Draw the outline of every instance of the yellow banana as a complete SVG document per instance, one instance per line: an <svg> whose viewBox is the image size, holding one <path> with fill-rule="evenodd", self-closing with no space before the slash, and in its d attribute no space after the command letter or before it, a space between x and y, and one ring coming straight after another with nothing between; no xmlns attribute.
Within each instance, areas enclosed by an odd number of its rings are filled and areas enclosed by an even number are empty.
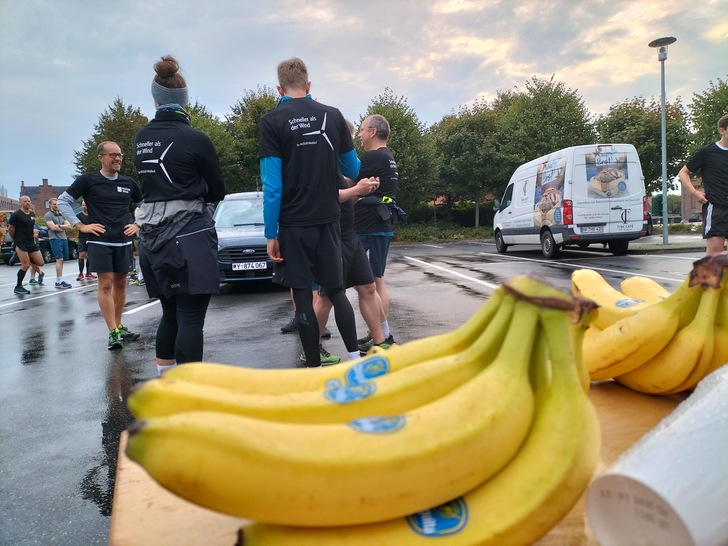
<svg viewBox="0 0 728 546"><path fill-rule="evenodd" d="M474 343L461 352L427 361L368 381L345 384L338 380L330 380L323 389L273 395L241 392L164 377L146 382L129 396L127 404L136 419L166 416L187 411L220 411L264 419L303 423L343 423L357 418L369 416L394 416L436 400L474 377L493 359L501 345L511 323L515 299L509 297L504 300L495 316Z"/></svg>
<svg viewBox="0 0 728 546"><path fill-rule="evenodd" d="M728 364L728 283L724 277L724 281L723 293L719 304L714 327L714 340L713 355L705 375L709 374L725 364Z"/></svg>
<svg viewBox="0 0 728 546"><path fill-rule="evenodd" d="M715 314L721 291L716 289L708 289L702 293L700 305L695 317L691 323L678 331L664 348L655 356L639 367L625 374L616 376L615 380L631 389L648 394L663 394L673 391L678 392L685 389L682 385L692 381L696 374L694 385L708 368L712 354L713 346Z"/></svg>
<svg viewBox="0 0 728 546"><path fill-rule="evenodd" d="M275 394L292 393L310 390L322 390L329 380L337 380L347 384L364 381L432 359L462 351L476 340L495 314L504 296L503 288L498 288L473 316L461 326L452 331L392 346L389 350L337 365L317 368L271 369L259 369L211 363L189 363L176 367L164 373L166 378L183 380L200 384L228 388L236 391L263 394Z"/></svg>
<svg viewBox="0 0 728 546"><path fill-rule="evenodd" d="M539 341L535 343L530 375L535 379L537 407L534 424L523 446L513 460L496 475L461 497L439 506L410 516L366 525L318 528L310 528L256 524L243 527L241 543L250 546L500 546L532 544L566 515L585 490L597 464L600 451L599 423L593 406L581 388L569 341L564 310L553 313L542 312L541 321L546 321L548 347L551 351L552 373Z"/></svg>
<svg viewBox="0 0 728 546"><path fill-rule="evenodd" d="M651 304L632 315L624 317L613 324L592 334L587 333L584 338L583 357L592 381L609 379L636 369L660 352L668 343L678 329L682 308L693 298L699 298L701 290L699 285L690 286L691 280L689 276L668 298L660 302Z"/></svg>
<svg viewBox="0 0 728 546"><path fill-rule="evenodd" d="M590 386L590 380L589 371L584 360L583 353L584 339L586 334L592 327L592 322L596 314L597 304L593 301L577 296L575 310L572 314L569 331L571 345L574 349L574 358L579 376L584 392L589 392Z"/></svg>
<svg viewBox="0 0 728 546"><path fill-rule="evenodd" d="M631 276L620 282L620 291L627 297L635 299L641 299L648 303L655 303L663 300L670 296L670 292L661 285L649 277L639 276Z"/></svg>
<svg viewBox="0 0 728 546"><path fill-rule="evenodd" d="M593 300L600 306L593 322L599 327L603 329L623 318L630 316L649 305L644 300L627 297L621 292L612 287L599 273L591 269L579 269L572 272L571 281L573 294Z"/></svg>
<svg viewBox="0 0 728 546"><path fill-rule="evenodd" d="M538 317L538 306L518 300L509 331L494 361L473 379L439 399L397 417L363 418L347 424L290 424L216 412L191 412L139 422L131 427L126 454L142 466L158 483L180 496L206 508L265 523L313 526L342 525L374 522L410 514L447 501L469 491L503 468L516 455L533 422L534 401L528 378L528 365Z"/></svg>

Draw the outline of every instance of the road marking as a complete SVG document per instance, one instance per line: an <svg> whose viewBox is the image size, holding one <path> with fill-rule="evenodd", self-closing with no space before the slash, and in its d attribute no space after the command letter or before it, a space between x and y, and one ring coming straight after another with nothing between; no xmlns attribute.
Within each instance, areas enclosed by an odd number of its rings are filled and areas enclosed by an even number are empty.
<svg viewBox="0 0 728 546"><path fill-rule="evenodd" d="M131 315L143 310L144 310L150 307L160 304L160 301L156 299L148 303L135 308L129 310L122 313L124 315Z"/></svg>
<svg viewBox="0 0 728 546"><path fill-rule="evenodd" d="M416 263L425 267L433 268L447 273L488 287L494 289L498 288L498 286L491 283L486 282L452 270L450 269L435 265L407 256L402 256L406 259Z"/></svg>
<svg viewBox="0 0 728 546"><path fill-rule="evenodd" d="M628 276L639 276L648 277L653 279L671 282L681 282L685 278L673 278L643 273L636 273L633 271L627 271L602 267L590 266L588 268L594 270L620 274ZM562 266L567 268L578 269L584 268L584 265L571 264L561 261L556 261L545 259L539 259L511 256L499 255L495 257L503 259L519 260L538 263L542 264ZM493 257L493 254L484 252L478 252L478 254Z"/></svg>

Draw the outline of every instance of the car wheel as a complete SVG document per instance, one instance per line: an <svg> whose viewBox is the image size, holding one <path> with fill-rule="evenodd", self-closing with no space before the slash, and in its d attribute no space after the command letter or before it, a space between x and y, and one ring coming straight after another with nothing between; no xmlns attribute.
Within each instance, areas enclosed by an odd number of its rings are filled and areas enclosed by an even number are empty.
<svg viewBox="0 0 728 546"><path fill-rule="evenodd" d="M552 258L556 256L559 252L559 248L556 244L552 234L548 229L542 233L541 238L541 246L542 254L547 258Z"/></svg>
<svg viewBox="0 0 728 546"><path fill-rule="evenodd" d="M502 234L500 230L495 232L495 243L497 252L502 254L507 252L508 246L504 242Z"/></svg>
<svg viewBox="0 0 728 546"><path fill-rule="evenodd" d="M51 248L45 247L41 249L42 256L45 263L49 263L53 260L53 256L50 249Z"/></svg>
<svg viewBox="0 0 728 546"><path fill-rule="evenodd" d="M71 260L75 260L78 259L78 248L76 245L72 244L69 243L69 256Z"/></svg>
<svg viewBox="0 0 728 546"><path fill-rule="evenodd" d="M617 256L626 255L628 251L629 240L616 240L608 242L608 247L610 251L613 255Z"/></svg>

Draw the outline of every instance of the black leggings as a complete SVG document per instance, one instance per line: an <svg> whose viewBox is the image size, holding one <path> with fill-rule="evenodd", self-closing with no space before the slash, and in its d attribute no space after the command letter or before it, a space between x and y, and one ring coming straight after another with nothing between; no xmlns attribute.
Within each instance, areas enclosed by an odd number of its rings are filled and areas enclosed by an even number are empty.
<svg viewBox="0 0 728 546"><path fill-rule="evenodd" d="M181 294L171 298L159 297L163 312L156 335L156 355L158 359L170 360L174 359L179 364L190 362L201 361L203 354L203 330L206 314L210 299L210 294L195 295Z"/></svg>

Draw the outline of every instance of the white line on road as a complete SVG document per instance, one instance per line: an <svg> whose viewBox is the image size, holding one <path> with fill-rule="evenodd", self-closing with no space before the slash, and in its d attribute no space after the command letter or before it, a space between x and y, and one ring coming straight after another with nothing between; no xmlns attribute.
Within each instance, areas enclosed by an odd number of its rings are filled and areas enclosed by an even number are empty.
<svg viewBox="0 0 728 546"><path fill-rule="evenodd" d="M402 256L406 259L416 263L423 266L433 268L464 279L481 284L490 288L495 289L499 286L469 276L452 270L447 268L435 265L407 256Z"/></svg>
<svg viewBox="0 0 728 546"><path fill-rule="evenodd" d="M123 312L124 315L130 315L146 309L153 306L157 305L160 303L158 299L155 299L155 300L148 303Z"/></svg>

